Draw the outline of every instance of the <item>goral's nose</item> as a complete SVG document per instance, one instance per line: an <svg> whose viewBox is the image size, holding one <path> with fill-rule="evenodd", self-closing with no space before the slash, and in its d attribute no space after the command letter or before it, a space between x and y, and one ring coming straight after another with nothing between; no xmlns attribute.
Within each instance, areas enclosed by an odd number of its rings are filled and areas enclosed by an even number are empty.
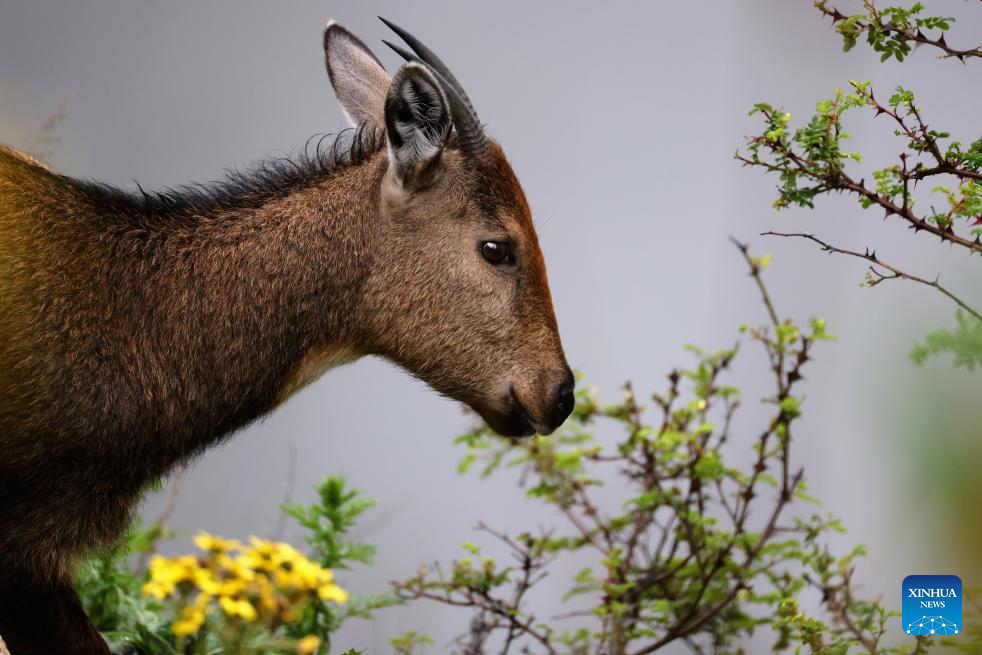
<svg viewBox="0 0 982 655"><path fill-rule="evenodd" d="M551 405L552 409L548 426L552 431L561 426L572 412L575 402L574 392L575 386L575 380L571 371L567 368L561 375L559 380L555 385L551 393L552 400Z"/></svg>

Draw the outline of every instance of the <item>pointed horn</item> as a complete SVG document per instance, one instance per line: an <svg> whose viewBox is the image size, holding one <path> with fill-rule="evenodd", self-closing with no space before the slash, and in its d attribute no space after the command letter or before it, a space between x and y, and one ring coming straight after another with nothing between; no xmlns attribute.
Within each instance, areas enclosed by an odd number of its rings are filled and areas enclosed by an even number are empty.
<svg viewBox="0 0 982 655"><path fill-rule="evenodd" d="M409 33L384 18L378 18L406 42L415 53L411 54L402 48L384 40L386 44L407 61L418 61L426 65L440 79L451 105L454 124L457 130L460 146L468 155L481 156L487 152L487 140L476 111L459 82L439 57Z"/></svg>
<svg viewBox="0 0 982 655"><path fill-rule="evenodd" d="M397 25L380 16L380 20L397 34L416 54L420 60L431 68L436 70L453 86L475 116L476 112L465 91L460 83L446 65L437 55L411 34Z"/></svg>

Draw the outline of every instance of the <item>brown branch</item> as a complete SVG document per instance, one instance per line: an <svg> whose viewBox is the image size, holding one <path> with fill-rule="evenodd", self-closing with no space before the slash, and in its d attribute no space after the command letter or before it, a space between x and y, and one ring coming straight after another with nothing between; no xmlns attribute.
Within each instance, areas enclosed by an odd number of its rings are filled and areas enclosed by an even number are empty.
<svg viewBox="0 0 982 655"><path fill-rule="evenodd" d="M803 470L799 469L792 477L789 468L790 424L792 419L781 410L761 438L758 462L744 492L743 511L733 531L734 536L743 534L755 483L764 468L763 463L768 437L775 433L779 425L784 425L785 433L781 444L780 459L782 466L781 492L775 502L769 518L756 543L747 553L735 577L734 583L724 597L700 612L700 603L713 578L735 545L735 538L718 553L698 595L686 614L668 632L655 642L634 652L633 655L647 655L678 639L686 639L731 604L755 573L752 568L764 547L779 528L778 522L785 508L789 505L803 478ZM806 361L810 341L804 339L796 359L785 372L784 345L765 341L765 348L778 350L775 366L778 401L788 396L794 383L801 379L800 370ZM781 323L761 276L761 266L750 256L748 246L731 237L731 240L743 256L751 272L775 329L779 327Z"/></svg>
<svg viewBox="0 0 982 655"><path fill-rule="evenodd" d="M485 620L485 615L483 611L477 613L472 620L470 628L470 639L464 651L465 655L482 655L484 652L484 645L489 635L490 631L494 629L494 624L488 624Z"/></svg>
<svg viewBox="0 0 982 655"><path fill-rule="evenodd" d="M778 151L801 169L804 174L817 181L822 180L821 186L815 188L815 195L836 190L847 191L865 198L884 209L888 215L896 215L910 224L910 228L916 231L923 230L938 237L942 240L961 246L974 253L982 254L982 241L967 239L949 230L932 224L926 220L917 216L909 207L899 205L865 186L862 180L856 181L840 170L831 175L814 171L808 167L808 162L792 151L789 149ZM735 159L749 166L765 167L769 172L784 172L784 168L761 161L755 161L738 154Z"/></svg>
<svg viewBox="0 0 982 655"><path fill-rule="evenodd" d="M761 235L808 239L818 244L823 251L830 253L838 253L862 259L872 263L869 270L877 277L868 284L874 286L885 280L898 279L906 279L935 289L952 300L960 307L978 319L982 321L982 314L973 308L939 283L937 277L932 281L906 272L878 258L875 251L858 252L836 247L821 240L811 234L801 233L784 233L769 231ZM876 266L889 271L890 275L885 274L877 270Z"/></svg>
<svg viewBox="0 0 982 655"><path fill-rule="evenodd" d="M182 485L187 476L188 472L187 466L182 466L175 474L172 479L168 496L165 506L156 520L154 524L163 526L167 523L175 510Z"/></svg>
<svg viewBox="0 0 982 655"><path fill-rule="evenodd" d="M845 596L845 600L838 609L836 607L834 598L829 604L832 610L837 612L837 618L843 623L853 636L857 638L870 653L876 653L878 650L878 638L874 638L866 633L861 627L857 625L850 615L849 610L852 598L851 587L852 572L851 569L844 572L843 592Z"/></svg>
<svg viewBox="0 0 982 655"><path fill-rule="evenodd" d="M816 186L807 189L810 198L833 191L846 191L866 199L870 206L874 204L885 210L887 216L895 215L906 221L915 232L922 230L936 236L941 240L961 246L974 253L982 254L982 242L979 238L969 239L955 233L950 225L936 225L914 213L910 207L907 193L899 205L891 199L866 186L864 180L857 181L845 173L841 165L814 161L794 151L790 143L763 137L753 137L748 140L752 147L765 146L781 163L774 163L736 153L735 158L746 166L762 167L769 172L781 174L792 172L815 182ZM884 113L892 117L912 143L923 145L938 163L930 169L917 167L911 172L903 171L904 184L909 180L918 180L936 174L947 173L964 178L976 180L982 179L982 173L960 168L947 159L941 152L916 108L912 106L912 113L923 136L918 136L900 115L878 103L871 92L859 90L879 114ZM773 113L763 109L762 113L769 123L775 118Z"/></svg>
<svg viewBox="0 0 982 655"><path fill-rule="evenodd" d="M761 536L759 541L746 557L737 577L737 582L721 600L690 620L683 619L684 625L670 632L654 643L633 653L633 655L647 655L678 639L688 636L732 603L737 594L743 589L750 575L750 567L764 546L774 533L777 526L777 522L787 503L783 496L777 503ZM797 488L803 475L800 470L791 482L791 488Z"/></svg>
<svg viewBox="0 0 982 655"><path fill-rule="evenodd" d="M932 39L924 34L919 27L912 27L902 28L892 24L879 21L874 25L873 20L858 20L855 24L858 31L867 32L874 28L899 36L900 40L913 42L919 45L927 45L939 49L944 53L940 58L957 58L964 63L967 58L982 58L982 46L968 49L957 49L948 45L943 31L938 38ZM834 25L848 17L833 7L829 8L827 0L816 0L815 5L823 14L831 18Z"/></svg>
<svg viewBox="0 0 982 655"><path fill-rule="evenodd" d="M149 529L163 530L176 508L182 485L188 473L188 466L181 466L175 473L172 478L169 487L167 499L164 507L154 522L151 524ZM139 573L146 569L149 553L145 552L139 555L135 567L135 571Z"/></svg>
<svg viewBox="0 0 982 655"><path fill-rule="evenodd" d="M957 177L982 181L982 173L958 167L954 164L942 153L936 137L931 132L914 102L909 103L910 115L916 119L919 136L898 112L878 102L873 94L872 90L857 89L859 93L867 99L876 111L876 116L884 114L893 119L905 136L909 139L912 144L921 144L925 146L937 165L927 168L920 163L911 172L904 171L903 177L905 181L910 180L919 180L942 174L950 174Z"/></svg>
<svg viewBox="0 0 982 655"><path fill-rule="evenodd" d="M971 240L960 236L948 230L930 223L914 214L911 209L901 207L866 187L860 182L855 181L840 171L839 178L840 184L844 189L865 197L886 210L888 215L895 214L908 222L915 231L923 230L938 237L943 241L947 241L966 248L972 252L982 254L982 243L977 240Z"/></svg>
<svg viewBox="0 0 982 655"><path fill-rule="evenodd" d="M284 508L291 504L295 486L296 464L297 456L296 447L291 444L288 450L288 465L285 489L283 500L281 504L281 510L278 517L276 527L273 533L273 540L277 541L281 540L286 524L287 513Z"/></svg>
<svg viewBox="0 0 982 655"><path fill-rule="evenodd" d="M56 130L66 117L68 108L78 95L80 88L76 85L61 99L53 112L43 122L27 147L27 151L32 153L39 161L46 161L54 154L54 150L60 140Z"/></svg>
<svg viewBox="0 0 982 655"><path fill-rule="evenodd" d="M780 320L777 314L768 292L760 276L760 265L750 256L748 245L740 242L735 238L731 236L730 241L736 246L743 256L750 269L751 275L754 279L771 320L772 324L775 328L780 325Z"/></svg>

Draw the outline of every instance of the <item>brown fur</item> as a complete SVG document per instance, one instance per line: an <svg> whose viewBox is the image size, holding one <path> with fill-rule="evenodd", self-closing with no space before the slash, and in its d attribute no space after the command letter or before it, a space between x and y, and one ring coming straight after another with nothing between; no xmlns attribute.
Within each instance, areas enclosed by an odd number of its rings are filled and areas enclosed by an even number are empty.
<svg viewBox="0 0 982 655"><path fill-rule="evenodd" d="M366 355L386 356L446 395L470 404L504 435L552 430L569 412L556 406L556 388L570 379L558 334L541 253L522 189L497 143L481 159L468 158L450 143L416 171L393 177L383 139L368 130L354 135L350 151L273 164L216 189L133 195L64 176L11 149L0 147L0 630L14 655L107 652L84 615L69 582L77 560L91 550L112 545L123 532L146 485L269 411L332 366ZM497 267L482 259L479 245L486 240L512 241L518 258L515 266Z"/></svg>
<svg viewBox="0 0 982 655"><path fill-rule="evenodd" d="M444 153L439 173L426 190L409 194L386 179L386 154L380 150L363 163L342 167L285 194L275 193L240 208L207 207L177 215L141 213L139 199L103 206L106 198L7 149L0 152L0 432L4 438L0 467L0 570L47 585L64 586L79 555L111 544L120 536L143 489L170 469L266 412L336 362L367 354L387 356L449 396L468 402L491 419L508 412L510 383L529 412L545 413L540 375L565 370L542 261L524 196L497 146L487 171L476 167L452 149ZM475 252L479 240L506 236L516 241L523 261L522 274L513 277L488 266ZM0 618L0 630L15 649L16 632Z"/></svg>

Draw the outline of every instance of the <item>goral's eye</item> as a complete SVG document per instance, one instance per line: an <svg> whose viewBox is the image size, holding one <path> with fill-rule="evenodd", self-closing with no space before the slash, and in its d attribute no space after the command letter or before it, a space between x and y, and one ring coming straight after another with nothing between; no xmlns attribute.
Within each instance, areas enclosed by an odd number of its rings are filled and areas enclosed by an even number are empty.
<svg viewBox="0 0 982 655"><path fill-rule="evenodd" d="M510 244L506 242L494 241L487 241L482 243L480 248L481 253L485 260L494 265L499 265L514 264L514 259L512 249Z"/></svg>

